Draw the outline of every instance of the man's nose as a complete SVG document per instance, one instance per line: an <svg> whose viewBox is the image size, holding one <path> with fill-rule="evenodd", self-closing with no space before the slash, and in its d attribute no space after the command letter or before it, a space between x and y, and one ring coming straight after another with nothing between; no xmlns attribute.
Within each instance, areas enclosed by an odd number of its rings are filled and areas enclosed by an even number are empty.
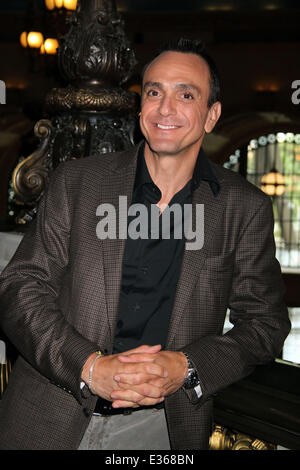
<svg viewBox="0 0 300 470"><path fill-rule="evenodd" d="M160 103L159 110L160 114L163 116L173 115L176 114L176 103L174 102L174 98L173 98L170 96L165 95L162 99Z"/></svg>

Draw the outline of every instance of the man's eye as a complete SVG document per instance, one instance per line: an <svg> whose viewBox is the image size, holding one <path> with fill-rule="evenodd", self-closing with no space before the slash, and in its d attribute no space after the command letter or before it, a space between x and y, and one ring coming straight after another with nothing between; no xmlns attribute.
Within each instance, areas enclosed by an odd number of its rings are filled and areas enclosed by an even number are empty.
<svg viewBox="0 0 300 470"><path fill-rule="evenodd" d="M192 95L189 93L185 93L181 96L186 100L191 100L193 99L193 95Z"/></svg>
<svg viewBox="0 0 300 470"><path fill-rule="evenodd" d="M154 96L154 97L159 95L158 91L156 90L149 90L147 93L148 96Z"/></svg>

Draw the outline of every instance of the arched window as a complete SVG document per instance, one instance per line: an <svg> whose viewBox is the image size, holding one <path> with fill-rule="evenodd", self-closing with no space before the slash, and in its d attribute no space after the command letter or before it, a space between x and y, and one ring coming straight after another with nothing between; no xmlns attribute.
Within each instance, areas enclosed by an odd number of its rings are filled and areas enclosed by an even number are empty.
<svg viewBox="0 0 300 470"><path fill-rule="evenodd" d="M272 197L275 224L274 231L276 246L276 255L282 267L287 271L291 269L300 271L300 134L278 132L251 140L244 148L238 149L230 157L224 166L242 174L253 184L267 192L273 189L275 193ZM273 185L268 185L264 180L273 171Z"/></svg>
<svg viewBox="0 0 300 470"><path fill-rule="evenodd" d="M276 245L276 256L281 265L282 272L295 272L300 274L300 134L277 132L279 133L264 135L254 139L244 146L234 152L223 166L240 173L252 183L265 191L267 186L264 182L264 177L272 172L283 176L283 181L279 179L273 187L279 193L272 196L274 216L274 233ZM285 342L282 359L300 364L300 352L299 348L300 334L300 307L289 308L289 313L292 325L292 330ZM225 325L225 330L231 327L228 320Z"/></svg>

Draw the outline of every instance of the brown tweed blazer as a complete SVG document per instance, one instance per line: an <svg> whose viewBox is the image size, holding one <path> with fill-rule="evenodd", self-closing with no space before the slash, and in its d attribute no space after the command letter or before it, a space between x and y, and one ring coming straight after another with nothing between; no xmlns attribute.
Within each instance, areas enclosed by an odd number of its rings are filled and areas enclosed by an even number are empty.
<svg viewBox="0 0 300 470"><path fill-rule="evenodd" d="M90 420L96 398L85 389L80 391L81 369L88 356L99 347L111 354L119 297L124 240L99 240L96 235L96 207L105 202L118 207L119 195L126 195L131 202L136 166L137 148L125 152L87 158L62 164L54 173L39 208L37 219L24 238L12 261L1 275L0 310L0 326L21 353L12 371L7 389L0 403L0 449L76 449ZM218 196L214 196L207 182L203 181L193 195L193 204L204 204L205 217L204 244L202 250L185 252L168 334L167 349L186 351L197 367L203 393L200 399L181 390L166 399L166 412L172 449L206 449L212 426L212 397L221 389L249 374L257 364L268 362L278 355L290 328L287 311L282 301L283 289L279 265L274 256L272 207L268 197L234 173L212 163L212 168L220 182L221 190ZM231 310L231 322L235 325L227 334L221 335L227 307Z"/></svg>

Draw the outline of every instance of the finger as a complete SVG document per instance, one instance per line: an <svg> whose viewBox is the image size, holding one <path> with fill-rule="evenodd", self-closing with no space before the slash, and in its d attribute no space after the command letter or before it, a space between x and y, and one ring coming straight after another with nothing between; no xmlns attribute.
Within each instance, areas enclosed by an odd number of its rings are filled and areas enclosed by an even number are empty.
<svg viewBox="0 0 300 470"><path fill-rule="evenodd" d="M164 388L165 390L168 386L169 382L170 381L165 378L162 378L156 377L154 378L149 380L148 383L155 386L159 388Z"/></svg>
<svg viewBox="0 0 300 470"><path fill-rule="evenodd" d="M153 398L160 398L164 395L164 390L156 386L143 383L139 385L131 385L130 388L122 388L115 390L111 393L111 399L119 399L129 401L137 402L142 399L146 397Z"/></svg>
<svg viewBox="0 0 300 470"><path fill-rule="evenodd" d="M160 399L155 399L147 397L140 401L139 400L139 405L142 406L146 406L155 405L163 402L165 399L164 397L158 398Z"/></svg>
<svg viewBox="0 0 300 470"><path fill-rule="evenodd" d="M128 384L119 384L119 387L117 391L121 393L114 393L110 398L125 398L125 394L129 393L128 394L128 398L131 391L141 396L140 398L135 395L131 395L134 397L133 401L137 401L141 398L146 398L144 397L153 398L160 398L165 396L165 391L164 387L159 387L152 385L144 384L134 385L130 385L130 390Z"/></svg>
<svg viewBox="0 0 300 470"><path fill-rule="evenodd" d="M114 380L120 384L137 385L139 385L143 383L150 383L155 386L161 386L165 383L166 379L164 375L159 375L139 373L132 373L134 374L126 373L125 374L121 373L123 374L118 374L114 376Z"/></svg>
<svg viewBox="0 0 300 470"><path fill-rule="evenodd" d="M142 374L147 377L146 382L152 378L156 378L150 376L156 376L164 378L168 377L168 371L161 365L150 362L143 362L141 363L131 363L123 364L123 366L120 365L120 369L116 371L115 376L116 378L122 374L131 374L135 375Z"/></svg>
<svg viewBox="0 0 300 470"><path fill-rule="evenodd" d="M141 400L137 403L134 403L122 400L117 400L112 403L112 407L115 408L125 408L129 407L133 408L137 408L141 406L148 406L155 405L164 401L164 398L156 399L148 398L148 397Z"/></svg>
<svg viewBox="0 0 300 470"><path fill-rule="evenodd" d="M134 353L126 355L120 355L119 354L118 359L120 362L126 363L133 362L131 363L144 362L152 362L155 360L155 356L154 354L150 354L143 352L139 353Z"/></svg>
<svg viewBox="0 0 300 470"><path fill-rule="evenodd" d="M128 354L137 353L143 353L143 352L147 353L152 354L161 350L162 346L159 344L157 345L150 346L148 345L142 345L136 348L120 353L120 356L127 356Z"/></svg>
<svg viewBox="0 0 300 470"><path fill-rule="evenodd" d="M111 393L110 397L113 402L117 400L118 401L130 402L133 403L138 404L138 401L143 399L146 397L132 390L124 389L126 390L115 390Z"/></svg>
<svg viewBox="0 0 300 470"><path fill-rule="evenodd" d="M137 403L123 400L117 400L113 402L112 403L112 407L115 408L137 408L141 406Z"/></svg>

